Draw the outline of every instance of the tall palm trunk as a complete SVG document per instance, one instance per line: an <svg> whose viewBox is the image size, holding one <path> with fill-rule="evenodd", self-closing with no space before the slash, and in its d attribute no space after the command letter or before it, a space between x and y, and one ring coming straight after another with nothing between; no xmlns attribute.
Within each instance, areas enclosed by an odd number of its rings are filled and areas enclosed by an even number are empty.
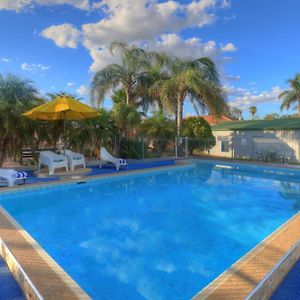
<svg viewBox="0 0 300 300"><path fill-rule="evenodd" d="M5 137L7 138L4 138L1 146L0 161L0 166L2 166L4 161L6 157L6 154L9 141L9 138Z"/></svg>
<svg viewBox="0 0 300 300"><path fill-rule="evenodd" d="M131 100L131 95L130 88L129 87L125 87L126 100L126 104L129 105Z"/></svg>
<svg viewBox="0 0 300 300"><path fill-rule="evenodd" d="M298 101L298 114L300 118L300 98Z"/></svg>
<svg viewBox="0 0 300 300"><path fill-rule="evenodd" d="M183 104L182 97L178 97L177 102L177 135L180 136L181 132L182 123L183 115Z"/></svg>

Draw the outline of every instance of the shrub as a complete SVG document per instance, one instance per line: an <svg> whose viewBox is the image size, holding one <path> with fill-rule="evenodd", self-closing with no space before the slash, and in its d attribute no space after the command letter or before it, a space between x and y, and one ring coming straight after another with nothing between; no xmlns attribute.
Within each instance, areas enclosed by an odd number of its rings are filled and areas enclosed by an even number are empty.
<svg viewBox="0 0 300 300"><path fill-rule="evenodd" d="M128 138L122 138L120 144L120 157L124 158L139 159L143 158L143 143L140 141L134 139Z"/></svg>
<svg viewBox="0 0 300 300"><path fill-rule="evenodd" d="M190 153L206 151L212 148L216 143L215 137L213 136L211 128L207 121L200 117L190 117L186 119L185 119L183 123L183 129L182 131L183 135L188 137L189 139L189 149Z"/></svg>

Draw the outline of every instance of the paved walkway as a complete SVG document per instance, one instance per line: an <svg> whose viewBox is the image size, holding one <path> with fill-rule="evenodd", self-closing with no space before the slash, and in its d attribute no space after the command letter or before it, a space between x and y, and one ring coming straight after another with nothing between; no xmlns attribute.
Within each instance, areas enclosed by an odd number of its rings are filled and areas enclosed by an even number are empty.
<svg viewBox="0 0 300 300"><path fill-rule="evenodd" d="M285 278L272 296L270 300L300 300L300 260L299 260Z"/></svg>
<svg viewBox="0 0 300 300"><path fill-rule="evenodd" d="M25 299L21 290L17 283L10 272L6 264L2 258L0 256L0 300L25 300Z"/></svg>

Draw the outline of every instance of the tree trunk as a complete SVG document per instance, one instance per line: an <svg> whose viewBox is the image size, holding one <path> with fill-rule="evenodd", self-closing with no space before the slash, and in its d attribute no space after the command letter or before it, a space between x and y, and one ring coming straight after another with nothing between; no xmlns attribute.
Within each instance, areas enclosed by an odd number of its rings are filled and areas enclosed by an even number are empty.
<svg viewBox="0 0 300 300"><path fill-rule="evenodd" d="M9 140L8 138L4 138L1 149L0 158L0 166L2 166L4 161L6 157L7 148Z"/></svg>
<svg viewBox="0 0 300 300"><path fill-rule="evenodd" d="M300 118L300 98L298 101L298 114Z"/></svg>
<svg viewBox="0 0 300 300"><path fill-rule="evenodd" d="M182 123L183 115L183 102L181 97L178 97L177 102L177 135L180 136L181 132Z"/></svg>
<svg viewBox="0 0 300 300"><path fill-rule="evenodd" d="M130 99L131 97L130 92L128 88L125 88L126 98L126 104L129 105L130 103Z"/></svg>

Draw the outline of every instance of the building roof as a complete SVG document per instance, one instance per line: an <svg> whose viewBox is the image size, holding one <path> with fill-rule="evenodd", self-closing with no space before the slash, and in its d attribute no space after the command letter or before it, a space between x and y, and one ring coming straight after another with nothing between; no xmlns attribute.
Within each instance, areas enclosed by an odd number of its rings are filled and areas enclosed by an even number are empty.
<svg viewBox="0 0 300 300"><path fill-rule="evenodd" d="M241 121L227 122L212 126L212 130L215 131L233 131L256 130L300 130L300 118L285 118L285 119L263 120L253 120Z"/></svg>
<svg viewBox="0 0 300 300"><path fill-rule="evenodd" d="M220 123L232 121L235 121L238 120L229 116L225 115L220 116L218 119L215 116L211 115L206 115L202 116L198 116L204 119L211 125L215 125Z"/></svg>

